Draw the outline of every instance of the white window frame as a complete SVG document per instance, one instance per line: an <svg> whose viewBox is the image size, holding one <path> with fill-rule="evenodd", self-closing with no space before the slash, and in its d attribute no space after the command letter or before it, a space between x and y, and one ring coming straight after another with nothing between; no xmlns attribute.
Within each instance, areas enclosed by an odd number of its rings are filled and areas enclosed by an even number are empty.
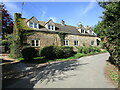
<svg viewBox="0 0 120 90"><path fill-rule="evenodd" d="M74 40L74 46L79 46L79 41L78 40ZM75 45L75 42L77 42L77 45Z"/></svg>
<svg viewBox="0 0 120 90"><path fill-rule="evenodd" d="M35 24L36 24L36 28L38 28L38 23L29 22L28 26L31 28L35 28ZM32 23L32 26L29 24Z"/></svg>
<svg viewBox="0 0 120 90"><path fill-rule="evenodd" d="M32 47L39 47L40 46L40 40L37 39L33 39L31 40L31 45ZM32 41L34 40L34 46L33 45ZM38 43L37 42L38 41ZM37 45L38 44L38 45Z"/></svg>
<svg viewBox="0 0 120 90"><path fill-rule="evenodd" d="M34 27L34 23L32 22L29 22L29 27L32 28ZM32 25L30 24L32 23Z"/></svg>
<svg viewBox="0 0 120 90"><path fill-rule="evenodd" d="M69 46L69 40L64 40L64 46Z"/></svg>
<svg viewBox="0 0 120 90"><path fill-rule="evenodd" d="M52 24L51 29L52 30L54 30L54 26Z"/></svg>
<svg viewBox="0 0 120 90"><path fill-rule="evenodd" d="M47 24L46 27L49 31L50 30L55 31L55 27L56 26Z"/></svg>
<svg viewBox="0 0 120 90"><path fill-rule="evenodd" d="M81 33L84 34L85 34L85 30L84 29L81 29ZM83 33L82 31L83 30Z"/></svg>
<svg viewBox="0 0 120 90"><path fill-rule="evenodd" d="M81 34L85 34L85 30L84 29L78 29L78 30ZM83 30L84 32L81 31Z"/></svg>
<svg viewBox="0 0 120 90"><path fill-rule="evenodd" d="M51 26L49 25L48 24L48 29L51 30Z"/></svg>
<svg viewBox="0 0 120 90"><path fill-rule="evenodd" d="M38 26L37 23L34 23L34 28L38 28ZM35 25L36 24L36 25ZM36 26L36 27L35 27Z"/></svg>

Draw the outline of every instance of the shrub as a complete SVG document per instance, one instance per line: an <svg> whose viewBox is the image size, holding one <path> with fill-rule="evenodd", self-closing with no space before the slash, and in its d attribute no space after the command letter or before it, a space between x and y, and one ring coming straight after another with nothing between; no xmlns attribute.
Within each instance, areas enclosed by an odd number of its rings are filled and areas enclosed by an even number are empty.
<svg viewBox="0 0 120 90"><path fill-rule="evenodd" d="M64 58L72 56L74 54L73 47L63 46L61 47L63 54L62 52L63 56L62 54L63 58L66 57Z"/></svg>
<svg viewBox="0 0 120 90"><path fill-rule="evenodd" d="M26 47L28 48L24 48L22 51L22 57L26 60L31 60L35 57L38 56L38 50L34 49L36 48L31 47Z"/></svg>
<svg viewBox="0 0 120 90"><path fill-rule="evenodd" d="M78 50L79 53L84 53L85 54L89 53L89 48L85 46L81 46L83 47L79 47Z"/></svg>
<svg viewBox="0 0 120 90"><path fill-rule="evenodd" d="M5 52L8 52L9 54L10 50L11 41L7 40L1 40L2 47L3 46L5 46Z"/></svg>
<svg viewBox="0 0 120 90"><path fill-rule="evenodd" d="M88 46L90 47L83 46L81 47L79 47L77 48L79 53L90 54L88 53L93 54L98 52L102 52L101 51L99 47Z"/></svg>
<svg viewBox="0 0 120 90"><path fill-rule="evenodd" d="M48 47L44 47L41 51L41 56L42 56L49 59L53 59L64 58L69 57L73 55L73 48L72 47L58 46L46 46Z"/></svg>

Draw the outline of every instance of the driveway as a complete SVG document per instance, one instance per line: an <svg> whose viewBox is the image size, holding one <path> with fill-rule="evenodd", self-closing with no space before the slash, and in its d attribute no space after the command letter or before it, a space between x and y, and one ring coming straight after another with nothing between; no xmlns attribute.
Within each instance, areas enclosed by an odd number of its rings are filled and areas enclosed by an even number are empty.
<svg viewBox="0 0 120 90"><path fill-rule="evenodd" d="M31 67L29 70L25 71L26 72L31 73L26 76L22 78L17 80L12 84L7 87L12 88L115 88L115 86L105 77L104 72L104 67L106 63L106 60L108 60L109 55L108 53L104 53L102 54L94 55L90 56L86 56L76 60L60 62L51 64L49 64L46 66L42 66L42 67L39 65Z"/></svg>

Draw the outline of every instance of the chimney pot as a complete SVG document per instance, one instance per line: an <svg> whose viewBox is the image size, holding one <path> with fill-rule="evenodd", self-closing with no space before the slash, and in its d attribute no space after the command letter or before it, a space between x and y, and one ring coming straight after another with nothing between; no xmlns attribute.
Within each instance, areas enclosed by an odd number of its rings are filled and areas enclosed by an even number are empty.
<svg viewBox="0 0 120 90"><path fill-rule="evenodd" d="M65 21L62 20L61 23L61 25L65 25Z"/></svg>

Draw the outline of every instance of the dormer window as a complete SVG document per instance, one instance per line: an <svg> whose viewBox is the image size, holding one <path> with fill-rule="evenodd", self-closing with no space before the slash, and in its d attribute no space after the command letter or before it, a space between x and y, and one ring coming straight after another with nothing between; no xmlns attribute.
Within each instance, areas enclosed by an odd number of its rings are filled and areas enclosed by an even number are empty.
<svg viewBox="0 0 120 90"><path fill-rule="evenodd" d="M50 26L51 25L48 25L48 29L51 29Z"/></svg>
<svg viewBox="0 0 120 90"><path fill-rule="evenodd" d="M52 30L54 30L54 26L52 24Z"/></svg>
<svg viewBox="0 0 120 90"><path fill-rule="evenodd" d="M78 29L79 32L83 34L85 34L85 30L83 29Z"/></svg>
<svg viewBox="0 0 120 90"><path fill-rule="evenodd" d="M37 24L35 22L34 24L34 28L37 28Z"/></svg>
<svg viewBox="0 0 120 90"><path fill-rule="evenodd" d="M55 31L55 24L51 18L49 21L45 23L45 27L49 30Z"/></svg>
<svg viewBox="0 0 120 90"><path fill-rule="evenodd" d="M81 29L81 33L85 33L83 29Z"/></svg>
<svg viewBox="0 0 120 90"><path fill-rule="evenodd" d="M55 30L55 26L51 25L49 25L48 24L47 29L51 30Z"/></svg>
<svg viewBox="0 0 120 90"><path fill-rule="evenodd" d="M33 28L33 23L31 21L29 24L29 27Z"/></svg>
<svg viewBox="0 0 120 90"><path fill-rule="evenodd" d="M37 23L29 22L29 27L32 28L38 28L38 24Z"/></svg>

